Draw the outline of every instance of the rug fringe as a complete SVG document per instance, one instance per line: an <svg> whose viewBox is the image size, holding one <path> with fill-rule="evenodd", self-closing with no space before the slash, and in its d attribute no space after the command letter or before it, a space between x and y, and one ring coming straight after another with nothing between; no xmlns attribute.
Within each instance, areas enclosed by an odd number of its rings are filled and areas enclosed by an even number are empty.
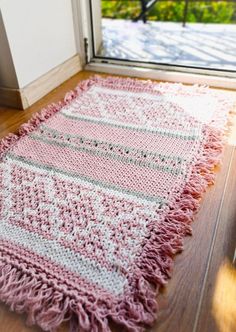
<svg viewBox="0 0 236 332"><path fill-rule="evenodd" d="M166 284L171 275L174 255L183 249L183 238L191 233L191 223L196 212L199 208L199 201L208 185L213 184L215 179L214 168L219 162L219 158L223 148L222 139L225 131L206 126L205 130L206 140L204 146L203 153L193 167L192 173L179 197L170 207L162 223L154 220L149 226L149 234L143 243L142 250L136 264L136 270L132 272L128 278L129 284L123 298L109 306L104 304L92 303L84 296L70 296L51 283L41 278L30 271L24 270L4 261L0 262L0 300L9 305L11 309L19 313L28 312L28 325L36 324L46 331L54 331L64 321L70 321L70 332L96 332L100 331L111 332L108 322L109 318L125 327L129 332L139 332L144 331L145 327L152 325L156 317L157 309L156 295L159 288ZM82 82L72 91L66 94L64 101L49 106L33 116L27 123L21 126L17 134L10 134L0 141L0 159L15 145L18 140L38 128L41 123L47 120L94 84L103 79L96 76L91 79ZM130 85L137 82L141 85L151 86L150 81L144 82L129 78ZM111 77L105 80L109 82L119 82L124 85L125 79Z"/></svg>
<svg viewBox="0 0 236 332"><path fill-rule="evenodd" d="M85 297L81 298L74 296L74 297L67 295L47 280L42 280L39 275L33 275L30 270L26 272L10 263L0 262L0 295L1 301L8 305L13 312L21 313L27 312L27 324L32 325L36 324L46 331L55 331L60 324L65 321L70 321L70 332L95 332L100 331L111 332L106 316L107 314L102 307L100 308L94 303L89 302Z"/></svg>
<svg viewBox="0 0 236 332"><path fill-rule="evenodd" d="M154 221L149 225L149 236L145 239L140 257L136 264L140 270L136 273L135 280L129 286L129 293L128 297L132 297L134 293L141 290L137 287L137 283L145 285L146 289L145 292L148 296L145 301L150 303L149 308L144 308L154 320L144 322L150 327L155 320L158 303L156 299L158 289L166 284L172 273L174 255L183 250L183 240L186 235L191 235L192 231L190 224L199 208L201 199L208 186L214 183L215 178L214 167L219 164L219 159L224 145L220 143L225 132L217 130L212 130L209 126L206 130L207 139L204 146L204 152L200 159L196 162L191 175L182 192L178 199L171 205L169 211L162 222ZM123 323L118 318L117 323ZM133 278L130 275L130 280Z"/></svg>
<svg viewBox="0 0 236 332"><path fill-rule="evenodd" d="M32 115L29 121L20 126L16 134L10 133L6 136L0 139L0 161L8 151L22 138L37 129L41 124L45 122L67 105L68 105L77 97L82 93L91 87L91 85L96 84L97 80L96 76L95 76L87 80L81 81L74 90L67 92L63 100L56 103L49 104L48 106L44 108L40 111Z"/></svg>
<svg viewBox="0 0 236 332"><path fill-rule="evenodd" d="M205 142L203 148L203 153L195 163L191 175L177 200L171 206L162 223L155 220L149 225L149 234L144 241L142 249L140 253L140 257L136 262L137 270L131 272L125 298L121 302L116 305L116 311L121 314L110 317L117 323L126 326L130 332L144 331L145 327L152 326L156 318L158 308L157 295L159 288L165 285L171 276L174 262L174 255L183 250L184 237L192 234L191 223L200 206L200 201L208 186L213 184L215 180L215 168L219 163L223 148L223 138L225 133L224 128L220 129L205 126Z"/></svg>

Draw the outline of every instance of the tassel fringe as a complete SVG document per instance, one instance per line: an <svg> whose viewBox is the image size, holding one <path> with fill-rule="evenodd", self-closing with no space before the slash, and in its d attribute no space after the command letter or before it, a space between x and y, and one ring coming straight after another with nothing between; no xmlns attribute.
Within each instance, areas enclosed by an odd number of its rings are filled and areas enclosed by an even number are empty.
<svg viewBox="0 0 236 332"><path fill-rule="evenodd" d="M28 316L27 322L29 325L36 324L46 331L54 331L64 321L70 321L70 332L111 332L109 321L111 320L124 327L131 332L143 332L147 326L151 326L156 318L157 306L156 296L159 288L166 284L171 275L174 255L183 249L183 238L191 233L191 223L199 207L199 201L209 185L213 184L215 179L214 168L219 162L223 147L224 130L205 126L205 142L202 154L193 167L192 173L178 199L170 206L168 211L161 221L150 223L149 228L149 236L144 240L142 250L136 262L135 271L131 271L128 279L129 283L124 294L116 303L91 303L85 296L77 297L70 296L44 280L39 275L35 275L26 269L17 267L11 262L4 260L0 261L0 299L13 310L19 313L27 312ZM38 128L38 126L54 115L78 96L96 83L111 85L118 84L119 88L147 90L155 92L155 86L149 81L145 82L133 79L111 78L102 79L96 76L91 79L81 82L75 90L66 94L64 101L50 105L39 113L34 115L27 123L22 125L17 134L10 134L0 141L0 159L23 137ZM181 84L174 84L162 83L163 90L167 88L177 91L180 89ZM189 87L191 92L193 88L200 92L207 87Z"/></svg>

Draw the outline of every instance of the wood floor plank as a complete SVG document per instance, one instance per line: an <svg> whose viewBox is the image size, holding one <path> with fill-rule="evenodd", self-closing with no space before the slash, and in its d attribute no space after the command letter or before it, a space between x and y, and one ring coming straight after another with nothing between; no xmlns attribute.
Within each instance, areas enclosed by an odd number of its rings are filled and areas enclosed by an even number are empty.
<svg viewBox="0 0 236 332"><path fill-rule="evenodd" d="M50 103L57 102L63 98L67 92L75 88L79 81L87 78L93 74L90 72L84 71L77 74L47 95L30 107L23 111L18 109L9 108L3 107L5 106L0 106L0 138L5 136L10 132L16 132L20 125L24 123L31 118L32 114L39 111Z"/></svg>
<svg viewBox="0 0 236 332"><path fill-rule="evenodd" d="M200 299L202 286L208 261L215 224L222 199L222 190L228 173L229 165L229 160L231 153L231 147L226 147L221 168L217 175L215 185L210 187L202 199L200 211L196 216L195 220L192 226L193 230L193 236L185 239L184 244L184 251L176 257L173 275L165 290L159 297L160 307L160 311L157 317L157 321L154 327L151 331L154 332L192 332L199 301Z"/></svg>
<svg viewBox="0 0 236 332"><path fill-rule="evenodd" d="M206 332L210 331L229 332L236 332L236 267L232 264L235 253L236 243L236 157L236 148L234 148L234 154L232 160L231 166L221 210L219 216L219 222L212 250L212 255L210 260L202 302L200 304L200 315L197 317L196 332ZM234 286L230 284L232 279Z"/></svg>
<svg viewBox="0 0 236 332"><path fill-rule="evenodd" d="M215 185L209 188L202 201L201 208L195 219L193 226L193 236L185 239L184 244L184 251L176 257L174 269L172 278L166 287L158 297L159 304L160 308L156 324L149 332L193 332L194 324L202 291L203 284L209 262L211 247L218 214L223 198L223 190L228 172L232 147L229 146L225 149L222 166L217 170L217 176ZM0 138L11 132L16 132L20 125L28 120L32 114L36 112L50 103L62 99L67 91L73 89L80 80L85 79L94 74L90 72L81 72L43 98L27 110L22 111L0 107ZM42 331L36 327L25 327L25 315L18 315L9 311L2 303L0 306L0 332L37 332ZM220 240L220 235L224 236L224 242L230 242L232 247L233 240L232 238L232 221L234 210L232 205L236 206L233 196L227 196L230 202L225 202L225 208L229 210L228 216L222 214L222 221L225 217L231 226L226 226L218 236ZM203 308L201 312L209 312L212 303L204 299L208 296L213 296L210 292L212 283L214 283L216 270L212 266L206 283L206 288L209 293L204 295ZM203 323L205 316L201 313L199 320L199 329L195 332L218 332L213 323L209 322L210 330L207 330L207 325ZM223 245L215 248L223 255L228 249ZM56 332L66 332L68 327L62 326ZM230 172L230 182L232 180L232 187L236 177ZM217 257L214 253L214 262L212 257L213 265L219 263L214 263ZM113 331L122 332L119 328Z"/></svg>
<svg viewBox="0 0 236 332"><path fill-rule="evenodd" d="M30 326L26 326L26 315L20 315L10 311L8 307L2 304L0 304L0 332L42 332L42 331L39 327L33 326L35 327Z"/></svg>

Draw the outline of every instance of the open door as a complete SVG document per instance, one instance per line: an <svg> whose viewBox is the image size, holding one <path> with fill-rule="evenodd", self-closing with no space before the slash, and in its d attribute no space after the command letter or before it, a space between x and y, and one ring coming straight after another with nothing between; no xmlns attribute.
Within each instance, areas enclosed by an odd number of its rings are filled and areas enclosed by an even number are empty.
<svg viewBox="0 0 236 332"><path fill-rule="evenodd" d="M141 66L149 64L169 67L176 67L183 71L191 68L195 70L213 70L217 72L226 72L230 75L236 72L236 2L232 0L222 1L213 0L209 1L189 0L172 1L162 0L90 0L91 21L93 38L93 58L103 62L125 61L129 63L137 63Z"/></svg>

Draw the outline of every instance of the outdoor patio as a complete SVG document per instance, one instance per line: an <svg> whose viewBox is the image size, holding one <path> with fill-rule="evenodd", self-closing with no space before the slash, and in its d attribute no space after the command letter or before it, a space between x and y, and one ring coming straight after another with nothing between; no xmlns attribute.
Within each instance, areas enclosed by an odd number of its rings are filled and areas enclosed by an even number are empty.
<svg viewBox="0 0 236 332"><path fill-rule="evenodd" d="M184 28L181 23L163 22L152 22L150 21L145 24L140 21L136 23L129 20L115 19L106 19L102 18L103 43L99 51L98 55L108 57L153 62L200 67L223 69L236 70L236 25L228 24L205 24L197 23L187 24Z"/></svg>

